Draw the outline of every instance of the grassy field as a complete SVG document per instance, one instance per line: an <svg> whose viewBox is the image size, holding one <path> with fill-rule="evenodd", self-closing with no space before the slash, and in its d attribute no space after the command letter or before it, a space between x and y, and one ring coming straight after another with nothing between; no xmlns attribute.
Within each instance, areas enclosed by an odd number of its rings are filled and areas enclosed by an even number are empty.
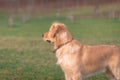
<svg viewBox="0 0 120 80"><path fill-rule="evenodd" d="M42 33L47 32L52 22L57 21L62 22L66 24L70 32L73 36L75 38L81 42L82 43L91 45L102 44L114 44L118 46L120 49L120 22L116 19L75 19L75 21L71 23L65 18L64 17L58 18L53 17L49 18L33 18L26 23L21 23L23 22L19 19L20 18L16 19L16 23L14 27L10 28L7 23L7 17L5 16L0 16L0 79L3 80L64 80L64 76L62 71L61 70L56 64L56 60L55 56L52 52L52 46L49 44L43 41L41 37ZM88 80L108 80L104 73L101 75L95 76L91 78L85 79Z"/></svg>

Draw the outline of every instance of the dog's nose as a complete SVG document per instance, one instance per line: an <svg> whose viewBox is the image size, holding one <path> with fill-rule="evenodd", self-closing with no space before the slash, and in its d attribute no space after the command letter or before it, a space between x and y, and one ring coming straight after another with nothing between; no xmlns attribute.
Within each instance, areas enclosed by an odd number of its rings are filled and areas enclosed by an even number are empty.
<svg viewBox="0 0 120 80"><path fill-rule="evenodd" d="M42 34L42 37L44 37L44 34Z"/></svg>

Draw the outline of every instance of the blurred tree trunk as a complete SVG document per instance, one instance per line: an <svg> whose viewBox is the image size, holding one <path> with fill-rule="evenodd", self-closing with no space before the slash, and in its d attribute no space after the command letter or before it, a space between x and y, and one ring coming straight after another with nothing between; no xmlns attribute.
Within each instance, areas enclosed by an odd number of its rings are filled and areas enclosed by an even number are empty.
<svg viewBox="0 0 120 80"><path fill-rule="evenodd" d="M17 8L16 10L17 7L16 4L17 4L16 1L18 0L9 0L7 1L8 7L8 11L9 15L8 20L8 27L13 27L15 24L15 18Z"/></svg>
<svg viewBox="0 0 120 80"><path fill-rule="evenodd" d="M34 11L34 0L27 0L28 5L27 3L25 6L26 8L22 11L24 11L23 14L22 21L25 23L31 18L32 14Z"/></svg>
<svg viewBox="0 0 120 80"><path fill-rule="evenodd" d="M116 16L115 7L114 5L109 15L110 18L115 18Z"/></svg>
<svg viewBox="0 0 120 80"><path fill-rule="evenodd" d="M74 16L72 11L69 11L69 15L68 13L67 18L70 22L74 22Z"/></svg>
<svg viewBox="0 0 120 80"><path fill-rule="evenodd" d="M13 14L9 16L8 19L8 27L13 27L15 25L14 16Z"/></svg>
<svg viewBox="0 0 120 80"><path fill-rule="evenodd" d="M88 6L88 0L83 0L83 3L85 7Z"/></svg>
<svg viewBox="0 0 120 80"><path fill-rule="evenodd" d="M97 17L98 17L99 11L99 0L93 0L94 2L94 16Z"/></svg>
<svg viewBox="0 0 120 80"><path fill-rule="evenodd" d="M120 13L116 11L117 7L119 7L120 0L119 2L119 0L115 0L117 1L111 5L114 5L111 7L111 11L109 15L110 18L116 18L120 19Z"/></svg>
<svg viewBox="0 0 120 80"><path fill-rule="evenodd" d="M74 22L74 16L73 12L70 7L68 7L71 1L67 0L68 6L67 4L68 10L68 15L67 13L66 17L70 22ZM76 4L76 7L78 7L78 3L74 3Z"/></svg>

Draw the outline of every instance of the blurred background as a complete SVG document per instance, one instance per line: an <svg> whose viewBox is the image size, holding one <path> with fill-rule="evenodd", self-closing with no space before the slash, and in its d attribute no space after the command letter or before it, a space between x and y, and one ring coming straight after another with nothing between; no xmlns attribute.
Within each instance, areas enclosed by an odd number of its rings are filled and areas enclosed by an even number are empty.
<svg viewBox="0 0 120 80"><path fill-rule="evenodd" d="M46 32L47 32L51 24L56 21L64 23L68 28L68 29L74 38L80 41L80 43L92 45L106 44L111 45L115 45L119 47L120 49L120 0L0 0L0 80L64 80L64 75L61 69L56 64L57 60L55 56L52 51L53 47L53 46L43 41L41 35ZM84 80L109 80L106 75L107 74L100 74L102 75L97 75L93 77Z"/></svg>
<svg viewBox="0 0 120 80"><path fill-rule="evenodd" d="M73 0L75 1L71 0L0 0L0 9L1 13L0 14L6 14L8 17L8 25L11 26L16 23L13 22L15 22L14 19L19 16L23 20L21 21L26 22L32 17L42 18L45 17L64 17L71 21L71 22L74 21L75 18L116 18L120 19L120 0Z"/></svg>

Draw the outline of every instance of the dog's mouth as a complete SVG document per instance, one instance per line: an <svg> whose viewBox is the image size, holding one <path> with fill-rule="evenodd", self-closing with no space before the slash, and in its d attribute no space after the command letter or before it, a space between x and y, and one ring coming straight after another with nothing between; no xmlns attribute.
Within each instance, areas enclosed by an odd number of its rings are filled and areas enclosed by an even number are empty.
<svg viewBox="0 0 120 80"><path fill-rule="evenodd" d="M51 41L49 40L45 40L49 43L51 43Z"/></svg>

